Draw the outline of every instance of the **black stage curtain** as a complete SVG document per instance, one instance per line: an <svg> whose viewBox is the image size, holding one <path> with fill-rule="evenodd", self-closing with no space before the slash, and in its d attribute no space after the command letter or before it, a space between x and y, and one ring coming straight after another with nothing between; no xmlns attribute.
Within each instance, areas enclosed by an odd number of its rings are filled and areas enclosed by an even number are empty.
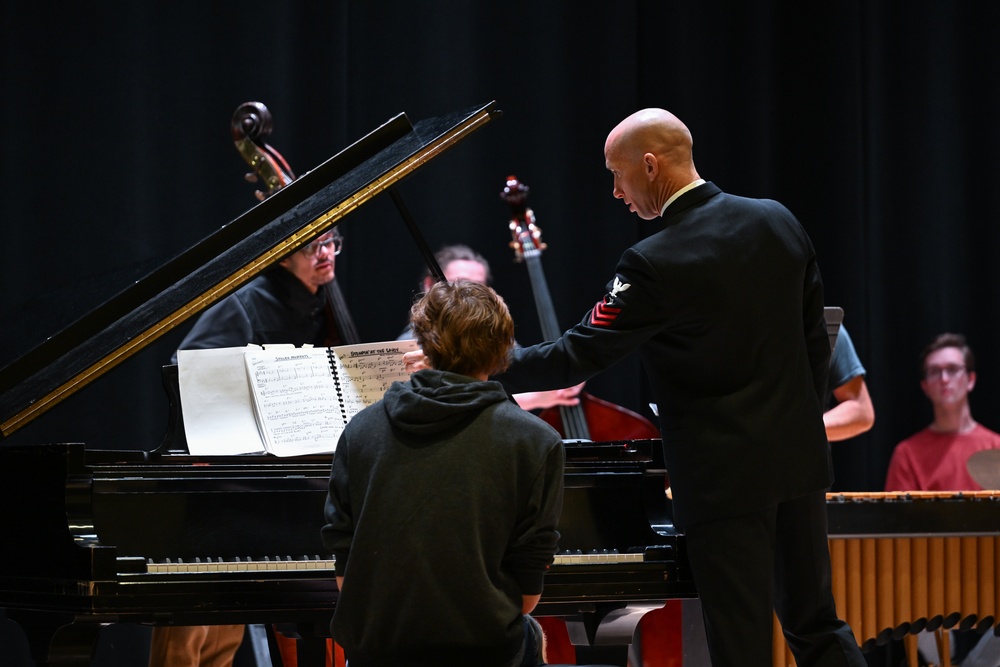
<svg viewBox="0 0 1000 667"><path fill-rule="evenodd" d="M119 3L4 3L1 12L0 120L2 184L0 364L6 364L134 279L239 215L255 203L227 128L234 109L248 99L266 102L275 117L272 143L302 174L400 111L417 121L496 99L504 116L402 184L399 190L432 247L462 241L481 251L492 263L495 286L511 305L522 344L541 338L526 270L511 261L507 208L498 195L509 173L531 186L530 201L549 247L542 258L561 325L570 326L601 296L622 250L654 229L613 200L602 152L605 135L620 119L639 108L658 105L676 112L692 129L700 174L733 193L781 200L799 217L817 245L830 305L839 305L867 369L878 420L871 434L833 446L840 490L879 490L894 443L930 422L931 412L918 386L917 353L930 338L944 330L967 333L980 359L973 415L1000 431L1000 352L992 346L1000 279L992 261L1000 246L1000 191L990 180L1000 172L998 5L989 2L881 3L686 2L648 0L608 3L585 10L578 4L533 2ZM6 440L12 442L80 441L96 448L153 449L163 436L167 413L158 372L180 340L185 325ZM365 340L393 339L403 326L423 265L389 198L380 198L351 216L340 226L347 240L336 269ZM637 360L630 359L590 383L591 392L647 415L649 396Z"/></svg>

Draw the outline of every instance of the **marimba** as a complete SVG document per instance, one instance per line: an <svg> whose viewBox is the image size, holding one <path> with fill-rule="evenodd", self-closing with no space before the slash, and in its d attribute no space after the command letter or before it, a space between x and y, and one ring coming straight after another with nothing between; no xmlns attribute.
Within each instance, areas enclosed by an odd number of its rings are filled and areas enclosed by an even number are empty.
<svg viewBox="0 0 1000 667"><path fill-rule="evenodd" d="M911 666L916 664L916 634L924 630L955 629L997 632L1000 572L1000 491L971 492L845 493L827 494L833 589L838 612L851 626L863 651L893 640L904 639ZM795 664L776 621L774 659L775 667ZM947 650L943 651L942 664L948 664Z"/></svg>

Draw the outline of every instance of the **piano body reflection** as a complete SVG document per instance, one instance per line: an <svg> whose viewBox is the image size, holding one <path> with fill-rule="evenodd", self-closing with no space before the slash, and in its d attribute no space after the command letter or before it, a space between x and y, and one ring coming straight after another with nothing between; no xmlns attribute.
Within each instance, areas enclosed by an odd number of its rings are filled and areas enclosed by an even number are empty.
<svg viewBox="0 0 1000 667"><path fill-rule="evenodd" d="M111 623L176 624L284 624L304 635L325 636L337 599L331 556L322 549L319 533L330 465L329 455L280 458L266 456L194 457L185 450L174 367L165 367L164 379L171 405L171 432L157 451L106 451L75 443L0 445L0 503L14 511L7 521L8 538L0 552L0 609L24 630L37 665L89 665L100 626ZM278 192L0 371L0 434L5 437L324 232L379 193L390 191L430 267L437 263L392 190L395 184L500 114L492 104L414 124L401 114ZM573 552L561 555L549 573L539 613L568 617L575 641L621 665L634 627L646 609L661 606L667 598L695 596L663 491L665 478L659 441L567 444L566 496L561 545Z"/></svg>

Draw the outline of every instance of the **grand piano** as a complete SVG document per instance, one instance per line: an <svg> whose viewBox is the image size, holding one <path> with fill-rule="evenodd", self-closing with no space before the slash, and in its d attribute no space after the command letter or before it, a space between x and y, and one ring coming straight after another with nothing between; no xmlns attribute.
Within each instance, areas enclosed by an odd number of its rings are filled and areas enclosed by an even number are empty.
<svg viewBox="0 0 1000 667"><path fill-rule="evenodd" d="M337 598L332 559L318 539L331 457L191 456L185 446L175 367L166 366L163 380L171 410L171 429L156 451L101 451L79 443L0 444L0 504L19 509L7 518L8 536L0 550L0 609L23 629L37 665L90 665L101 626L108 624L260 624L290 628L303 637L326 635ZM375 197L393 192L394 185L497 117L495 103L415 123L400 114L122 292L0 371L0 437L8 436L326 230ZM538 614L566 617L580 658L623 665L634 627L644 612L672 599L696 596L664 493L665 472L659 440L593 443L567 443L566 494L560 555L548 575ZM430 265L434 257L397 201L419 249Z"/></svg>

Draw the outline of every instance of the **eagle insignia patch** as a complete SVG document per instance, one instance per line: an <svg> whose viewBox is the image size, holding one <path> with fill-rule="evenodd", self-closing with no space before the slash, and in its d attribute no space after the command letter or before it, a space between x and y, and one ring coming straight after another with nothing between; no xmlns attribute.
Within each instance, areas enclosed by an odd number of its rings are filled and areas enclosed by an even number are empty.
<svg viewBox="0 0 1000 667"><path fill-rule="evenodd" d="M616 274L613 283L613 288L611 293L610 293L608 301L613 301L614 297L620 292L623 292L629 289L632 286L628 283L622 283Z"/></svg>

